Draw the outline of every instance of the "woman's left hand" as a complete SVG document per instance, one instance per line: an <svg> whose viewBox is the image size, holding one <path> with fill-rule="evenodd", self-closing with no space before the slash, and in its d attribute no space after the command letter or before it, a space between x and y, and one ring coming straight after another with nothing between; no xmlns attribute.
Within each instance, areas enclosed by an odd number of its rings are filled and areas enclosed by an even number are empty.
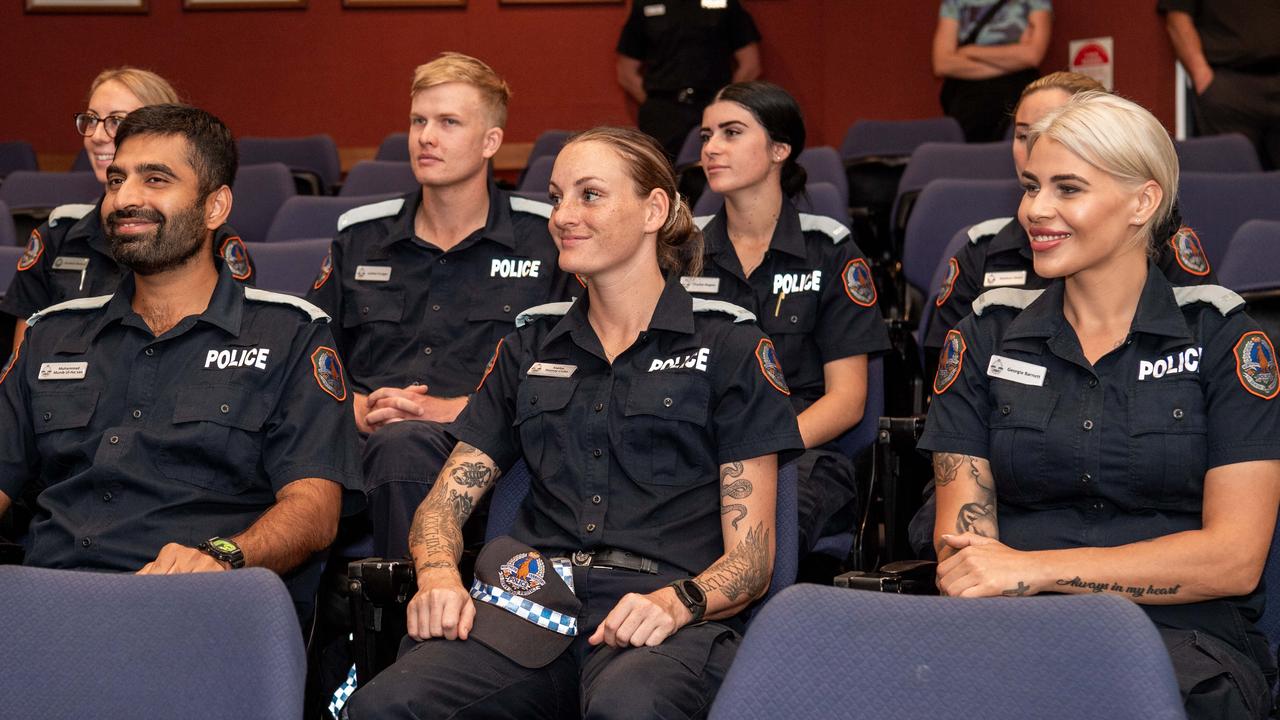
<svg viewBox="0 0 1280 720"><path fill-rule="evenodd" d="M957 535L943 535L942 539L956 552L937 566L937 585L944 595L956 597L1027 596L1038 592L1032 577L1033 564L1029 553L1012 549L997 540L972 533Z"/></svg>

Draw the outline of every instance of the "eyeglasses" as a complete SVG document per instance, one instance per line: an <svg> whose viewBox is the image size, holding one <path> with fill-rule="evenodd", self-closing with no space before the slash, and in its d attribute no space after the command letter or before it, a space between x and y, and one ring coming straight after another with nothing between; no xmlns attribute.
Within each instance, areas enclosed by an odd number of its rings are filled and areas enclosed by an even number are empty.
<svg viewBox="0 0 1280 720"><path fill-rule="evenodd" d="M109 138L114 138L126 115L122 114L114 114L103 118L92 112L84 112L75 114L74 118L77 131L84 136L90 136L94 134L99 123L103 124L104 130Z"/></svg>

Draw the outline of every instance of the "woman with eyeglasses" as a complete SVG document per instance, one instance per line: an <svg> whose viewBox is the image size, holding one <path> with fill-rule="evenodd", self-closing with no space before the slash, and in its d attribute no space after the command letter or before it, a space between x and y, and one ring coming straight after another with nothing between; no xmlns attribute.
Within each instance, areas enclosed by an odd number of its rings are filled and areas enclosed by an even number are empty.
<svg viewBox="0 0 1280 720"><path fill-rule="evenodd" d="M0 311L15 317L14 349L19 346L27 326L25 319L41 309L64 301L114 293L124 270L111 256L100 218L101 198L96 204L65 204L54 209L45 223L32 232L23 255L18 261L16 274L0 304ZM91 84L87 109L74 115L75 129L83 136L84 148L95 176L105 187L107 171L114 157L116 132L122 120L131 112L143 106L180 102L177 93L165 79L150 71L131 67L121 67L102 71ZM237 280L251 283L255 270L244 243L230 226L223 225L217 230L213 247L218 256L230 266Z"/></svg>

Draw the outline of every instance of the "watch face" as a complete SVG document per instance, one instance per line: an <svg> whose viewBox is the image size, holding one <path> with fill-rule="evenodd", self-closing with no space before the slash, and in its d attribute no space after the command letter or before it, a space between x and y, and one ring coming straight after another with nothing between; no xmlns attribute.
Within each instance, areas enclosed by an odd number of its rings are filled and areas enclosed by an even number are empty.
<svg viewBox="0 0 1280 720"><path fill-rule="evenodd" d="M697 604L702 605L706 605L706 595L698 584L690 579L683 585L689 597Z"/></svg>
<svg viewBox="0 0 1280 720"><path fill-rule="evenodd" d="M231 554L236 553L239 549L235 543L224 539L219 538L211 541L210 546L216 551L222 553Z"/></svg>

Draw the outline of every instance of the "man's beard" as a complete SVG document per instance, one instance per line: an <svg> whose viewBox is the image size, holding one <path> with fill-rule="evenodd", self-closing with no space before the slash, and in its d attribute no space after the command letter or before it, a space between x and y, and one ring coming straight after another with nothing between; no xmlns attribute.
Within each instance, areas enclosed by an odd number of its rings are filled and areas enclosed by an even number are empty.
<svg viewBox="0 0 1280 720"><path fill-rule="evenodd" d="M206 229L203 222L203 203L197 201L190 208L181 211L168 218L155 210L137 209L116 210L108 215L105 229L113 258L139 275L151 275L174 269L186 263L200 251L204 244ZM143 235L123 235L116 232L117 223L127 219L142 219L156 224L155 230Z"/></svg>

